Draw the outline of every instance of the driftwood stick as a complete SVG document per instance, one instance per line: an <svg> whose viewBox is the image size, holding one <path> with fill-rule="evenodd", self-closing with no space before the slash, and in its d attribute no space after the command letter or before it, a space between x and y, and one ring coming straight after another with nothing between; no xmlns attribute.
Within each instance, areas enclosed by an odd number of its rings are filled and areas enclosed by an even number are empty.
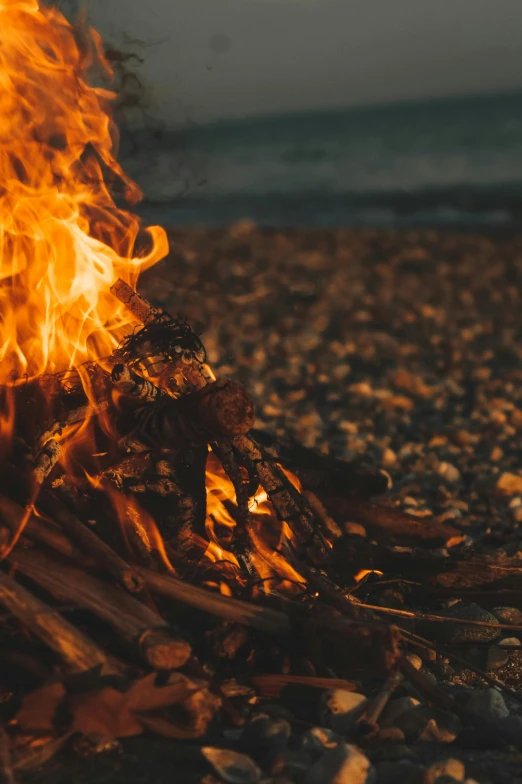
<svg viewBox="0 0 522 784"><path fill-rule="evenodd" d="M149 569L140 567L139 572L144 581L147 588L153 593L159 594L229 621L274 634L281 635L289 634L290 629L290 621L286 614L277 610L260 606L213 592L203 588L187 584L175 577L160 574Z"/></svg>
<svg viewBox="0 0 522 784"><path fill-rule="evenodd" d="M240 454L244 454L253 465L258 475L260 483L264 488L279 519L286 522L302 542L314 542L324 554L328 548L321 533L316 529L314 513L307 502L295 488L279 466L266 454L265 450L252 439L244 435L233 439L232 443L234 447Z"/></svg>
<svg viewBox="0 0 522 784"><path fill-rule="evenodd" d="M194 355L192 351L182 351L175 361L167 359L150 344L146 344L145 348L150 349L145 351L144 360L148 360L148 374L162 379L161 388L165 386L177 396L195 389L201 389L214 379L207 369ZM154 307L128 284L119 278L110 290L112 294L127 307L140 323L146 326L163 320L167 326L171 317L160 309Z"/></svg>
<svg viewBox="0 0 522 784"><path fill-rule="evenodd" d="M33 476L37 484L41 485L49 475L58 461L60 457L62 450L60 443L54 439L49 439L43 447L36 458L33 472Z"/></svg>
<svg viewBox="0 0 522 784"><path fill-rule="evenodd" d="M66 556L78 561L82 559L82 554L63 534L59 529L46 523L35 515L31 514L24 528L23 534L33 541L37 541ZM26 510L21 506L4 495L0 495L0 519L10 530L12 534L16 535L20 525L26 514Z"/></svg>
<svg viewBox="0 0 522 784"><path fill-rule="evenodd" d="M101 665L105 673L117 672L118 668L111 662L99 647L60 615L3 572L0 570L0 603L59 656L71 671L83 671Z"/></svg>
<svg viewBox="0 0 522 784"><path fill-rule="evenodd" d="M110 400L101 400L93 405L88 404L76 407L62 416L58 417L51 423L46 428L39 440L41 444L44 444L70 426L82 423L95 417L107 410L110 405Z"/></svg>
<svg viewBox="0 0 522 784"><path fill-rule="evenodd" d="M434 581L436 585L455 591L462 589L466 590L488 586L503 586L512 590L517 589L522 589L522 564L519 558L511 557L502 557L479 554L471 558L458 560L449 565L447 569L437 574Z"/></svg>
<svg viewBox="0 0 522 784"><path fill-rule="evenodd" d="M344 461L331 455L325 455L290 438L280 439L265 431L253 429L251 435L260 444L266 448L268 453L279 463L290 470L297 476L305 490L309 490L323 498L332 497L345 497L353 495L360 497L369 497L383 494L390 489L392 483L388 474L381 470L363 470L357 462Z"/></svg>
<svg viewBox="0 0 522 784"><path fill-rule="evenodd" d="M454 618L419 612L415 612L375 605L354 601L354 606L391 616L449 624L472 626L497 629L511 630L514 632L518 632L522 631L522 625L508 624L496 622L480 621L461 618Z"/></svg>
<svg viewBox="0 0 522 784"><path fill-rule="evenodd" d="M348 498L322 498L325 508L338 521L360 523L370 529L374 529L393 537L407 537L418 540L437 540L446 542L452 538L462 536L462 532L456 528L439 522L429 517L418 518L402 511L355 497Z"/></svg>
<svg viewBox="0 0 522 784"><path fill-rule="evenodd" d="M266 453L263 448L244 434L253 424L253 405L250 411L250 399L246 391L240 394L236 388L234 393L225 406L222 400L221 406L211 407L209 412L215 416L217 411L223 410L225 414L221 414L219 435L226 437L235 436L232 440L234 448L241 454L245 455L254 466L260 480L269 497L280 520L284 520L302 541L314 542L323 555L327 550L327 545L321 533L314 528L314 513L306 500L298 493L279 466ZM152 307L145 299L141 297L125 282L118 280L111 289L112 293L131 310L142 323L147 324L160 316L161 312ZM209 383L201 367L198 375L192 379L187 376L187 380L197 389L202 390L205 397ZM237 416L238 400L242 411L245 426L239 430L234 420ZM234 422L234 430L230 426L230 421ZM205 423L208 415L203 415Z"/></svg>
<svg viewBox="0 0 522 784"><path fill-rule="evenodd" d="M142 402L149 403L154 402L157 398L161 397L165 394L160 388L156 386L149 380L141 376L123 364L120 363L114 366L111 373L111 378L116 389L124 394L136 398Z"/></svg>
<svg viewBox="0 0 522 784"><path fill-rule="evenodd" d="M149 302L135 291L131 286L121 279L118 279L110 288L111 293L121 302L125 305L141 324L148 324L160 315L161 311L151 306Z"/></svg>
<svg viewBox="0 0 522 784"><path fill-rule="evenodd" d="M143 588L143 581L132 567L78 518L57 498L50 493L44 491L40 496L39 500L45 510L80 547L84 553L92 557L100 569L114 577L130 591L137 592Z"/></svg>
<svg viewBox="0 0 522 784"><path fill-rule="evenodd" d="M191 392L179 399L174 399L168 395L159 394L161 390L148 382L155 391L155 404L142 406L137 410L131 431L123 436L123 441L141 443L145 449L162 446L172 449L180 449L188 445L201 445L220 438L231 438L239 434L247 432L254 420L254 411L251 399L243 386L234 381L223 379L206 385L204 389ZM138 393L134 400L141 403L143 400Z"/></svg>
<svg viewBox="0 0 522 784"><path fill-rule="evenodd" d="M250 515L249 505L250 497L250 482L243 477L240 465L236 458L234 451L229 441L224 440L211 443L212 452L214 452L232 483L236 494L236 501L238 509L239 523L242 528L246 529Z"/></svg>
<svg viewBox="0 0 522 784"><path fill-rule="evenodd" d="M288 675L277 673L268 673L251 676L250 681L263 697L274 698L279 698L284 688L288 686L299 686L324 690L331 689L342 689L346 691L357 691L358 688L356 683L343 679L310 676Z"/></svg>
<svg viewBox="0 0 522 784"><path fill-rule="evenodd" d="M307 500L315 514L316 519L320 520L323 526L325 536L330 542L342 536L342 532L335 520L329 516L324 506L317 496L311 490L304 490L303 495Z"/></svg>
<svg viewBox="0 0 522 784"><path fill-rule="evenodd" d="M172 631L162 618L136 599L117 587L63 561L31 550L19 551L12 553L11 559L19 570L59 600L71 601L91 612L112 627L126 642L136 645L150 666L156 669L172 669L180 667L191 657L191 646L184 638Z"/></svg>
<svg viewBox="0 0 522 784"><path fill-rule="evenodd" d="M222 437L231 438L244 434L250 430L254 423L255 418L254 407L252 399L243 385L236 381L228 379L220 379L208 384L193 396L196 405L194 412L208 430Z"/></svg>
<svg viewBox="0 0 522 784"><path fill-rule="evenodd" d="M383 711L392 696L403 680L403 674L399 671L391 674L382 688L373 699L369 702L360 718L359 717L358 723L361 728L368 728L372 729L376 726Z"/></svg>

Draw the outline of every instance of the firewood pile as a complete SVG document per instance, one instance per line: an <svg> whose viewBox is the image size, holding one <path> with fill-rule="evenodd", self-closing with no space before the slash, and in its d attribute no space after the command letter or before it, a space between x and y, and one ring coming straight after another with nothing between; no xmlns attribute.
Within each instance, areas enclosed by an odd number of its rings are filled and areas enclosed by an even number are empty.
<svg viewBox="0 0 522 784"><path fill-rule="evenodd" d="M3 569L0 573L0 603L4 610L1 658L4 730L2 736L4 766L16 773L43 763L73 736L97 749L119 738L150 732L179 740L202 738L214 726L243 726L254 703L277 699L288 689L347 694L369 679L381 683L373 698L365 700L347 735L360 744L381 733L380 717L397 688L406 681L431 704L486 732L498 743L514 743L494 721L465 709L412 664L419 656L437 657L438 644L411 631L412 618L433 630L443 623L490 631L491 623L418 611L438 597L521 599L522 579L518 561L466 554L460 530L429 518L416 518L372 499L389 489L386 473L365 471L291 442L277 442L266 433L253 431L254 409L249 393L236 381L215 378L205 361L204 346L188 325L153 307L121 279L110 289L140 324L109 358L70 371L1 389L4 418L14 409L14 435L2 453L0 520ZM393 582L407 590L410 609L394 602ZM358 523L372 533L373 539L357 536ZM217 488L222 511L220 519L212 489Z"/></svg>

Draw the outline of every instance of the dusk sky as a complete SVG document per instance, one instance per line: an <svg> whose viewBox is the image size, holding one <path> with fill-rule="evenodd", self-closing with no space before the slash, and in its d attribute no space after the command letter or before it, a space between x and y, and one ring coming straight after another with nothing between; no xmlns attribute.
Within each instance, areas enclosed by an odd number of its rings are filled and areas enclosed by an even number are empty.
<svg viewBox="0 0 522 784"><path fill-rule="evenodd" d="M125 36L145 42L141 52L146 60L140 73L153 98L153 114L167 121L189 117L197 120L369 103L473 92L485 92L522 87L522 0L86 0L92 22L106 38L117 43ZM77 0L62 0L62 7L69 7Z"/></svg>

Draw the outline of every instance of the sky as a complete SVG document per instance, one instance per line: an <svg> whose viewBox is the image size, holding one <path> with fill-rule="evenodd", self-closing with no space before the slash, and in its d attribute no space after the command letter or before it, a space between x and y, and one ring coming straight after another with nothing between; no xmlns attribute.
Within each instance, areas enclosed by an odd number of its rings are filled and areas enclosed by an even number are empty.
<svg viewBox="0 0 522 784"><path fill-rule="evenodd" d="M456 94L486 92L522 88L522 0L85 0L91 22L110 42L137 49L145 61L139 71L151 99L151 114L169 124L186 120L204 121L229 117L387 102ZM60 0L68 11L80 0ZM138 38L143 45L127 43Z"/></svg>

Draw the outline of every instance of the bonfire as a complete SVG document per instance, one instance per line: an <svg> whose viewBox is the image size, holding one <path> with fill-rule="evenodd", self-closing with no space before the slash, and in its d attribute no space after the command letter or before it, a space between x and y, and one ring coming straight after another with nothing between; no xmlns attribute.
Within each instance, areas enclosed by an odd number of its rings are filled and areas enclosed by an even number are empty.
<svg viewBox="0 0 522 784"><path fill-rule="evenodd" d="M389 490L389 478L254 430L254 407L248 391L236 380L217 378L207 362L203 342L184 320L155 307L137 292L139 274L169 254L166 232L157 226L144 229L130 208L142 195L116 161L117 132L110 117L111 91L95 85L112 76L96 31L73 28L59 12L30 0L0 0L0 441L0 603L5 611L1 675L6 704L2 764L14 772L41 764L72 738L84 737L95 750L116 739L148 732L179 740L202 738L217 719L236 727L244 724L253 696L276 698L287 684L352 691L365 673L382 679L382 688L362 707L355 726L360 738L371 736L392 693L406 677L431 701L448 708L450 698L413 667L406 651L430 648L430 643L381 619L383 614L411 617L413 613L361 602L355 594L364 581L383 574L415 577L423 591L468 589L498 571L485 557L461 563L457 555L442 574L430 545L459 546L461 531L432 519L418 519L368 499ZM356 520L376 532L377 542L346 534L345 523Z"/></svg>

